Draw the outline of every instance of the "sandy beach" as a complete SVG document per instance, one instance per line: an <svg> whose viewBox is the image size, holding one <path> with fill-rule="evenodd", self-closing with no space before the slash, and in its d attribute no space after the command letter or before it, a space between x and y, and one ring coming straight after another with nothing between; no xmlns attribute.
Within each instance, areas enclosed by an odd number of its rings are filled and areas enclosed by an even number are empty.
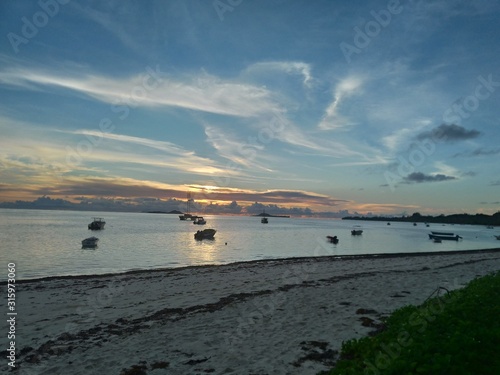
<svg viewBox="0 0 500 375"><path fill-rule="evenodd" d="M422 304L439 286L451 290L462 287L472 279L500 270L500 249L463 253L339 258L331 257L301 258L247 262L220 266L205 266L101 276L55 278L17 283L16 373L24 375L39 374L127 374L162 374L315 374L332 366L343 341L364 336L377 329L380 319L399 307L409 304ZM3 351L2 372L9 368ZM7 306L5 287L3 283L4 306Z"/></svg>

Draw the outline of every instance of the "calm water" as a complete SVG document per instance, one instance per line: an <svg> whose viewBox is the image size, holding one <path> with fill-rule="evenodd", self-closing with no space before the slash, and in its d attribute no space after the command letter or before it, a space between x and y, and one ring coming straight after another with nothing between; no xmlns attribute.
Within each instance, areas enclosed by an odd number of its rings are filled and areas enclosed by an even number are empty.
<svg viewBox="0 0 500 375"><path fill-rule="evenodd" d="M389 226L384 222L367 222L290 218L269 218L269 224L263 225L257 217L223 216L204 216L208 224L202 227L193 225L190 221L183 222L175 215L128 213L22 210L0 209L0 270L0 280L6 280L8 262L16 262L18 280L60 275L98 274L141 269L164 268L206 264L221 264L239 261L292 257L311 256L440 251L494 248L500 245L493 235L500 234L500 229L491 229L481 226L431 224L429 228L422 224L415 226L409 223L393 223ZM430 230L454 232L464 237L463 242L447 241L437 244L429 240L427 234ZM202 228L213 228L218 230L214 241L194 241L193 233ZM94 216L104 218L107 223L103 231L91 232L86 228ZM98 249L81 249L81 240L94 235L100 239ZM357 224L364 228L363 236L350 236L350 229ZM337 235L340 240L337 246L326 242L326 235Z"/></svg>

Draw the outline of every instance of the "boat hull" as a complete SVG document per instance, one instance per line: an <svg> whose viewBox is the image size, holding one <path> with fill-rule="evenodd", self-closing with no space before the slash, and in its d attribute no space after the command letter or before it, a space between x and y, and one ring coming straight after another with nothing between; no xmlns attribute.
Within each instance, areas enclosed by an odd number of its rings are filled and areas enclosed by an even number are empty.
<svg viewBox="0 0 500 375"><path fill-rule="evenodd" d="M447 235L439 235L429 234L429 238L435 240L450 240L457 241L460 239L462 239L462 237L458 235L451 235L453 236Z"/></svg>

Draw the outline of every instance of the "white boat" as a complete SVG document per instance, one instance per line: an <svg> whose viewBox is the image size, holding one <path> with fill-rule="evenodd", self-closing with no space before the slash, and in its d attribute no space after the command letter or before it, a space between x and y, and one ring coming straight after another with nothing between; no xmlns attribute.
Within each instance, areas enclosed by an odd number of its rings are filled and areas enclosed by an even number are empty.
<svg viewBox="0 0 500 375"><path fill-rule="evenodd" d="M452 240L457 241L460 239L462 239L462 237L458 235L454 235L453 233L450 235L445 235L429 234L429 238L434 240L438 239L439 240Z"/></svg>
<svg viewBox="0 0 500 375"><path fill-rule="evenodd" d="M103 230L106 223L103 218L93 218L93 223L92 221L89 225L88 223L88 229L91 230Z"/></svg>
<svg viewBox="0 0 500 375"><path fill-rule="evenodd" d="M196 240L213 239L216 232L216 230L212 229L205 229L201 231L200 230L195 233L194 236L194 237Z"/></svg>
<svg viewBox="0 0 500 375"><path fill-rule="evenodd" d="M90 237L83 240L82 241L82 248L96 248L97 246L97 242L100 240L96 237Z"/></svg>
<svg viewBox="0 0 500 375"><path fill-rule="evenodd" d="M193 224L198 225L202 225L206 224L206 220L202 217L201 216L197 216L193 221Z"/></svg>

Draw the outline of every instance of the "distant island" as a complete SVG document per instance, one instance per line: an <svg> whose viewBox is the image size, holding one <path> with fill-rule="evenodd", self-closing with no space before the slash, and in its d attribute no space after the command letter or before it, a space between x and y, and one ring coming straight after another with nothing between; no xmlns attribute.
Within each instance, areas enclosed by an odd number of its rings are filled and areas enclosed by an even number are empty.
<svg viewBox="0 0 500 375"><path fill-rule="evenodd" d="M432 223L455 224L484 225L500 226L500 211L492 215L480 214L470 215L472 214L456 214L446 215L442 214L437 216L423 215L417 212L409 216L394 217L376 216L364 217L366 216L355 216L343 217L342 220L355 220L376 221L399 222L411 222Z"/></svg>
<svg viewBox="0 0 500 375"><path fill-rule="evenodd" d="M173 210L168 212L162 211L147 211L144 213L164 214L181 214L182 216L183 212L177 210Z"/></svg>
<svg viewBox="0 0 500 375"><path fill-rule="evenodd" d="M274 215L263 212L264 213L257 214L251 216L260 217L271 217L286 218L290 218L290 216L288 215Z"/></svg>

